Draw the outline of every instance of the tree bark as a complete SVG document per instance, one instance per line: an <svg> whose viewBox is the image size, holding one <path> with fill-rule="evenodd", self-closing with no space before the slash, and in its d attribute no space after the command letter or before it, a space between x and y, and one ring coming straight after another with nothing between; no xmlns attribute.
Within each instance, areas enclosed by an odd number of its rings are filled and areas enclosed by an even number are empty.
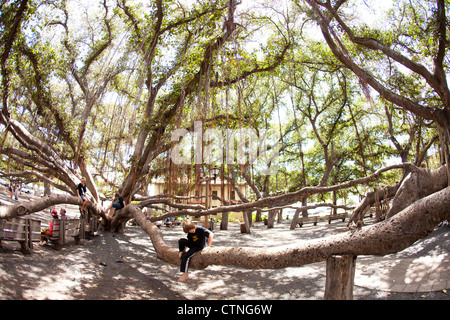
<svg viewBox="0 0 450 320"><path fill-rule="evenodd" d="M40 199L27 202L22 202L17 204L6 206L0 206L0 219L7 218L11 218L19 216L23 216L29 214L40 211L55 205L64 204L82 205L82 200L78 197L69 195L53 194L52 195L41 198ZM101 207L91 202L88 207L89 210L93 210L96 215L106 218Z"/></svg>
<svg viewBox="0 0 450 320"><path fill-rule="evenodd" d="M401 251L420 239L431 233L439 222L450 219L450 186L446 188L419 199L389 219L374 225L353 230L323 239L315 239L283 246L264 248L228 247L215 247L203 251L191 259L191 267L198 269L205 268L209 265L222 265L235 266L254 269L275 269L303 265L326 260L331 255L337 255L350 254L355 256L362 255L384 255ZM165 242L161 232L152 222L143 215L141 210L146 204L145 200L139 204L131 204L120 210L123 217L134 217L138 223L149 235L159 258L169 263L179 264L178 249L170 248ZM81 205L81 198L72 196L55 194L38 200L7 206L0 206L0 218L16 217L39 211L54 205L64 203L68 204ZM96 210L97 215L102 215L103 211L91 204L89 209Z"/></svg>
<svg viewBox="0 0 450 320"><path fill-rule="evenodd" d="M163 220L169 217L184 215L211 215L226 212L235 211L263 210L260 208L268 207L269 211L274 210L278 207L282 207L297 202L299 198L305 198L313 194L325 193L347 188L370 181L377 179L382 172L394 169L402 169L406 167L414 170L415 166L408 163L394 165L380 169L368 177L360 178L333 186L311 187L306 187L294 192L274 196L264 197L258 200L251 202L246 201L237 205L229 205L212 208L206 210L203 206L195 205L186 205L174 203L168 197L155 197L142 201L138 206L142 208L149 205L158 203L167 205L180 210L171 212L158 217L152 217L151 221ZM132 219L131 212L124 210L120 210L120 214L115 216L114 219ZM345 206L335 206L331 204L321 204L310 207L304 207L302 211L319 206L339 207L348 210L351 209ZM117 221L112 223L118 223Z"/></svg>
<svg viewBox="0 0 450 320"><path fill-rule="evenodd" d="M437 191L441 190L447 186L447 172L446 165L434 170L412 166L408 168L409 173L404 180L394 185L383 188L379 188L375 191L367 193L365 197L355 209L353 212L348 224L363 220L363 215L367 210L369 208L374 205L376 196L381 200L384 196L384 192L387 191L387 198L394 198L390 209L386 216L388 219L419 199L431 194Z"/></svg>
<svg viewBox="0 0 450 320"><path fill-rule="evenodd" d="M268 213L267 224L267 228L274 228L275 216L277 211L275 210L270 210Z"/></svg>
<svg viewBox="0 0 450 320"><path fill-rule="evenodd" d="M388 186L383 188L379 188L375 191L368 192L364 198L353 211L353 212L349 220L348 225L349 225L353 222L358 223L356 222L361 221L364 219L364 215L370 207L375 204L376 192L379 199L384 197L385 188L387 188L387 197L390 198L394 197L396 193L400 186L400 182L392 186Z"/></svg>
<svg viewBox="0 0 450 320"><path fill-rule="evenodd" d="M291 222L290 226L290 230L294 230L296 228L297 222L301 209L296 209L295 214L294 212L293 220Z"/></svg>
<svg viewBox="0 0 450 320"><path fill-rule="evenodd" d="M227 212L223 212L222 214L222 218L220 226L220 230L228 230L229 213Z"/></svg>
<svg viewBox="0 0 450 320"><path fill-rule="evenodd" d="M339 256L333 255L327 258L326 267L326 281L324 299L327 300L353 300L353 291L356 260L356 256L348 255L343 255Z"/></svg>
<svg viewBox="0 0 450 320"><path fill-rule="evenodd" d="M405 177L394 197L391 208L385 217L390 218L419 199L429 195L446 187L447 187L447 170L446 166L443 166L438 169L432 170L421 168L416 168Z"/></svg>
<svg viewBox="0 0 450 320"><path fill-rule="evenodd" d="M172 207L185 210L171 212L158 217L152 218L152 221L162 220L168 217L179 216L184 214L193 215L211 215L226 212L235 211L233 212L248 210L260 210L267 211L260 208L268 207L269 211L279 207L287 206L297 202L299 198L306 197L316 194L321 194L331 192L335 190L345 189L357 185L369 182L379 178L380 174L386 171L408 167L415 168L415 166L407 163L389 166L378 170L369 176L345 182L337 185L331 186L306 187L296 191L284 194L265 197L252 202L246 202L236 205L230 205L213 208L206 210L200 206L179 205L172 203L167 199L163 200L159 199L159 200L154 199L142 202L139 206L143 207L148 204L153 203L163 203ZM331 204L320 204L313 206L307 206L301 209L305 210L315 208L319 206L323 206L336 207ZM350 208L343 206L335 206L349 211Z"/></svg>
<svg viewBox="0 0 450 320"><path fill-rule="evenodd" d="M251 220L249 220L249 218L248 211L246 210L242 212L244 220L244 222L241 226L241 233L245 233L250 234L251 232Z"/></svg>

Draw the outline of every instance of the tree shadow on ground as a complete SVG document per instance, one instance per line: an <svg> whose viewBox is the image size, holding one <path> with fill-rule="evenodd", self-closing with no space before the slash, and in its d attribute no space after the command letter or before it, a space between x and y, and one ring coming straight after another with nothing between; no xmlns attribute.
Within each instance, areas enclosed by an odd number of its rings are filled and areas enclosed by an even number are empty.
<svg viewBox="0 0 450 320"><path fill-rule="evenodd" d="M149 248L130 243L130 236L104 233L92 240L82 240L80 245L69 243L58 252L49 246L42 247L38 246L31 254L24 256L14 242L8 242L0 256L0 277L2 285L0 289L0 299L130 299L184 299L184 297L170 289L164 282L153 277L161 270L161 263L149 254L154 255Z"/></svg>
<svg viewBox="0 0 450 320"><path fill-rule="evenodd" d="M115 234L107 232L99 232L99 236L89 240L83 240L76 246L72 240L59 251L55 251L52 247L38 247L29 255L23 255L20 251L20 244L13 242L4 242L5 252L0 253L0 299L144 299L277 299L284 300L323 299L325 283L325 262L299 267L276 270L249 270L241 268L221 266L210 266L204 270L191 270L187 283L180 283L176 281L179 276L178 266L170 265L158 259L148 236L139 226L127 227L125 234ZM219 230L215 231L215 244L229 246L247 245L256 247L269 244L280 245L334 232L342 227L336 224L335 228L324 230L328 225L292 230L288 230L288 225L276 225L275 229L269 230L259 224L252 229L252 235L240 234L238 223L227 231ZM421 255L448 250L450 239L446 227L401 252L396 255L408 263ZM172 229L162 228L167 244L176 248L178 238L185 236L180 226ZM387 259L385 267L375 272L403 272L402 276L406 278L409 266L392 265L394 259ZM355 287L355 298L368 297L379 298L377 290ZM359 257L357 261L357 269L362 267L363 259ZM370 265L372 260L368 260L366 265Z"/></svg>
<svg viewBox="0 0 450 320"><path fill-rule="evenodd" d="M448 279L450 272L449 247L450 249L450 229L446 226L437 227L428 237L419 240L409 247L399 252L382 257L366 256L358 257L357 264L357 273L355 282L360 283L369 288L375 288L375 284L378 289L393 291L419 292L430 291L436 291L447 289L446 279Z"/></svg>
<svg viewBox="0 0 450 320"><path fill-rule="evenodd" d="M185 284L175 283L171 283L171 287L175 287L178 291L183 292L186 297L190 299L219 299L238 300L242 299L263 300L293 300L316 299L322 299L325 282L324 278L321 274L312 272L308 269L303 267L295 268L289 268L281 270L250 270L235 268L213 266L203 270L191 272L190 277Z"/></svg>

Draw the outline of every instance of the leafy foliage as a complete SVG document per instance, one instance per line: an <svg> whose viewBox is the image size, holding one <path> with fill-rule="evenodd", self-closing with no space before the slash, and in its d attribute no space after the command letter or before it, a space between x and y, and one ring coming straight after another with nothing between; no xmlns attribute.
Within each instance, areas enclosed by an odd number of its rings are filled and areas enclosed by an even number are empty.
<svg viewBox="0 0 450 320"><path fill-rule="evenodd" d="M296 190L304 186L334 184L371 174L394 158L421 163L427 160L427 152L438 148L436 125L389 101L373 90L338 60L318 32L315 12L310 5L296 1L259 1L249 4L223 0L182 2L178 1L60 1L29 2L24 10L18 0L2 4L1 26L2 40L11 47L2 48L2 120L0 124L0 173L6 175L22 171L43 173L58 185L74 186L74 179L91 172L93 185L101 186L102 193L109 194L122 187L129 196L145 189L153 177L188 179L192 184L197 175L194 164L176 169L168 159L173 129L192 127L194 121L202 120L205 128L233 129L244 128L280 130L279 171L268 178L256 167L224 167L226 177L231 177L231 170L265 195ZM442 108L442 95L417 73L386 54L385 50L397 51L415 63L432 69L441 49L439 39L439 14L433 1L398 1L386 12L377 11L377 20L386 21L382 25L361 20L356 14L371 8L357 2L343 1L330 25L338 32L347 55L373 75L386 89L415 102L435 108ZM8 126L8 117L17 120L31 136L51 147L61 158L60 164L32 160L44 157L44 150L25 142L25 138ZM378 51L360 44L369 38L389 49ZM442 67L448 73L448 55L446 46ZM60 165L75 175L70 178L63 178ZM392 175L384 183L391 184L400 178ZM22 7L20 29L14 28ZM353 189L356 194L366 191ZM248 198L256 197L251 191ZM444 9L449 10L448 0Z"/></svg>

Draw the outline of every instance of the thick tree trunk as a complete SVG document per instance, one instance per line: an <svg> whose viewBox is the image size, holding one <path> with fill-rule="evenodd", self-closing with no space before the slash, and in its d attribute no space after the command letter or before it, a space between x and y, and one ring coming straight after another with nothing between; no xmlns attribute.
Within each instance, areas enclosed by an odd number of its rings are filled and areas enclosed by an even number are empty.
<svg viewBox="0 0 450 320"><path fill-rule="evenodd" d="M267 223L267 228L274 228L275 216L277 211L275 210L270 210L268 214Z"/></svg>
<svg viewBox="0 0 450 320"><path fill-rule="evenodd" d="M443 166L438 169L432 170L421 168L417 168L409 173L404 179L394 197L391 208L387 214L387 219L393 216L419 199L429 195L437 191L441 190L447 186L447 171L446 166Z"/></svg>
<svg viewBox="0 0 450 320"><path fill-rule="evenodd" d="M290 230L294 230L296 228L297 222L301 209L296 209L295 214L294 212L293 220L291 222L290 226Z"/></svg>
<svg viewBox="0 0 450 320"><path fill-rule="evenodd" d="M394 198L390 209L386 217L389 218L393 216L419 199L438 191L441 190L447 186L447 173L446 166L441 166L440 168L433 170L411 166L407 168L409 172L406 176L404 180L394 185L383 188L379 188L375 191L367 193L364 199L358 205L353 212L349 220L349 223L363 220L363 215L369 208L375 204L376 198L383 199L386 193L388 198Z"/></svg>
<svg viewBox="0 0 450 320"><path fill-rule="evenodd" d="M336 256L332 255L327 258L326 267L326 281L324 299L327 300L353 300L353 291L356 261L356 257L349 255Z"/></svg>
<svg viewBox="0 0 450 320"><path fill-rule="evenodd" d="M249 221L249 218L248 211L243 211L243 214L244 222L245 223L241 224L241 233L245 233L250 234L251 232L251 221Z"/></svg>
<svg viewBox="0 0 450 320"><path fill-rule="evenodd" d="M229 213L227 212L223 212L222 215L222 220L220 226L220 230L228 230Z"/></svg>
<svg viewBox="0 0 450 320"><path fill-rule="evenodd" d="M296 226L300 211L301 213L302 211L302 217L308 217L308 210L306 209L297 209L295 213L292 221L290 227L291 230L294 230ZM302 197L302 207L306 207L307 205L307 197Z"/></svg>
<svg viewBox="0 0 450 320"><path fill-rule="evenodd" d="M191 259L190 266L197 269L203 269L210 265L224 265L255 269L274 269L305 265L326 260L329 256L334 255L350 254L354 256L363 255L385 255L403 250L419 239L423 238L432 232L437 224L442 221L450 218L450 186L440 191L419 200L391 218L374 225L365 227L323 239L315 239L285 246L265 248L225 247L215 247L204 250ZM169 247L165 242L160 230L144 216L136 205L130 205L130 209L139 225L149 234L157 254L158 258L169 263L179 265L178 249Z"/></svg>

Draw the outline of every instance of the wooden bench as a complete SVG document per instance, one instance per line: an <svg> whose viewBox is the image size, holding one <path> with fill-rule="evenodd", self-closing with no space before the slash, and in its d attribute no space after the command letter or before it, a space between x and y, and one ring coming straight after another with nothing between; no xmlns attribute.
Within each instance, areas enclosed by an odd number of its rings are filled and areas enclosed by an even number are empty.
<svg viewBox="0 0 450 320"><path fill-rule="evenodd" d="M25 253L29 253L29 251L33 249L33 242L40 242L41 226L41 221L33 219L12 218L7 220L5 219L0 219L0 248L1 246L1 241L17 241L20 243L22 252Z"/></svg>
<svg viewBox="0 0 450 320"><path fill-rule="evenodd" d="M328 224L330 224L332 220L336 220L340 219L344 222L348 215L347 213L343 213L339 214L322 216L303 217L298 220L297 223L298 226L302 228L303 224L312 223L316 226L318 222L326 222L327 220Z"/></svg>
<svg viewBox="0 0 450 320"><path fill-rule="evenodd" d="M312 223L316 226L318 222L326 221L324 219L324 217L314 216L311 217L303 217L298 220L297 223L298 226L301 227L305 224Z"/></svg>
<svg viewBox="0 0 450 320"><path fill-rule="evenodd" d="M332 215L334 214L328 216L328 220L329 224L330 224L332 220L337 220L341 219L343 223L344 221L345 223L345 219L349 216L348 215L347 213L339 213L341 214L336 214Z"/></svg>
<svg viewBox="0 0 450 320"><path fill-rule="evenodd" d="M173 220L175 221L168 222L164 222L165 226L168 227L181 225L181 222L177 219Z"/></svg>
<svg viewBox="0 0 450 320"><path fill-rule="evenodd" d="M85 219L53 219L52 235L46 237L53 242L55 250L60 250L67 242L68 237L73 237L75 241L75 244L79 244L80 240L85 238Z"/></svg>

